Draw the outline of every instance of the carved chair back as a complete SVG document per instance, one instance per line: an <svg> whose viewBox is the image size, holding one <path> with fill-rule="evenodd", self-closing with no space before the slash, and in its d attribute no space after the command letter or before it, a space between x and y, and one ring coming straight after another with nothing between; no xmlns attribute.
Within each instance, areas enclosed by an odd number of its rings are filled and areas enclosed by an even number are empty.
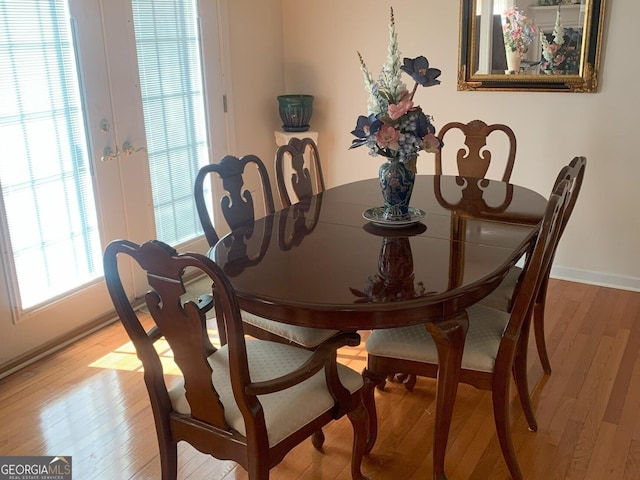
<svg viewBox="0 0 640 480"><path fill-rule="evenodd" d="M212 223L211 214L208 210L204 192L204 183L208 174L216 172L222 180L222 187L226 193L219 195L223 215L228 225L232 230L254 219L255 211L254 202L251 192L244 187L244 174L248 164L254 165L257 169L261 184L266 215L275 212L273 195L267 171L262 161L256 155L247 155L240 158L226 154L218 163L205 165L200 170L195 180L194 193L197 212L206 237L210 246L214 246L218 242L219 237Z"/></svg>
<svg viewBox="0 0 640 480"><path fill-rule="evenodd" d="M289 193L289 186L297 198L293 201L298 201L310 197L315 193L324 191L325 187L319 153L316 143L310 138L294 138L289 139L288 144L283 145L278 148L275 159L276 176L278 189L283 206L287 207L293 203ZM311 165L316 175L313 179L309 166L305 165L305 155L307 150ZM287 170L292 172L289 183L285 178Z"/></svg>
<svg viewBox="0 0 640 480"><path fill-rule="evenodd" d="M514 166L517 144L515 135L511 128L506 125L500 124L488 125L480 120L473 120L468 123L452 122L444 125L440 130L438 136L445 146L435 154L435 173L439 175L443 172L442 157L442 151L448 147L444 137L446 133L453 129L459 129L465 137L466 148L461 148L457 151L456 159L458 174L466 177L485 178L492 160L492 152L487 149L487 138L493 131L501 131L507 136L509 147L507 158L501 180L508 183Z"/></svg>

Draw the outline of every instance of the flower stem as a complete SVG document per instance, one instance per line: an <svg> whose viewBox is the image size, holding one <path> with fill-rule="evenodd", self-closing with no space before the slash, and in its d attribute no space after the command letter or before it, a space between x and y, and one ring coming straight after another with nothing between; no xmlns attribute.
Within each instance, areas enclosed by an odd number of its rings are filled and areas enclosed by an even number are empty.
<svg viewBox="0 0 640 480"><path fill-rule="evenodd" d="M417 81L416 83L415 83L409 98L409 101L412 101L417 89L418 85Z"/></svg>

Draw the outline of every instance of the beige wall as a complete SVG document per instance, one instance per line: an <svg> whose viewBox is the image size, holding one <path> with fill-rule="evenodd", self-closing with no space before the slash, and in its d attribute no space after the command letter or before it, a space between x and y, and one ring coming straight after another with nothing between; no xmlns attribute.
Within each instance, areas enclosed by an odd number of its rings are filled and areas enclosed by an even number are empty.
<svg viewBox="0 0 640 480"><path fill-rule="evenodd" d="M466 121L480 117L488 123L507 123L514 129L518 138L518 152L512 180L547 195L559 169L575 155L585 155L589 162L581 196L556 256L553 276L640 290L640 215L638 207L640 203L640 159L637 153L637 118L640 112L640 96L634 83L640 76L640 64L628 55L629 47L638 44L636 36L637 20L640 16L640 2L633 0L608 1L598 94L494 92L457 92L456 85L458 45L459 0L398 0L394 2L377 0L283 0L284 71L286 91L315 94L312 129L319 131L319 142L328 184L335 185L358 179L376 176L381 159L369 157L364 149L347 151L357 115L365 113L367 96L363 88L356 51L360 51L375 75L385 59L388 37L387 30L389 5L394 7L402 56L426 55L432 65L442 69L442 85L418 91L415 98L425 111L435 116L436 127L452 120ZM432 157L423 152L418 165L422 173L433 172ZM271 108L271 97L260 102L263 108Z"/></svg>
<svg viewBox="0 0 640 480"><path fill-rule="evenodd" d="M489 123L508 123L518 136L518 154L512 180L547 195L558 170L575 155L585 155L589 162L583 192L556 256L554 276L587 282L640 290L640 215L637 208L640 196L636 181L640 176L640 161L636 152L636 117L640 111L640 94L634 91L635 80L640 78L640 63L628 59L628 45L635 45L636 18L640 18L640 3L635 0L608 0L598 94L495 92L457 92L456 87L458 48L459 1L453 0L348 1L338 0L222 0L228 9L229 56L227 60L232 126L231 151L238 154L257 153L271 169L274 150L273 130L280 127L275 97L282 93L310 93L315 96L312 129L317 130L328 186L377 175L380 158L370 158L364 150L348 150L357 115L365 112L367 99L355 51L360 51L375 74L385 60L389 6L394 6L401 54L412 57L423 54L442 71L442 85L418 91L416 101L435 118L436 127L452 120L468 121L478 117ZM423 153L418 163L421 173L433 172L432 157Z"/></svg>
<svg viewBox="0 0 640 480"><path fill-rule="evenodd" d="M275 147L274 131L282 126L278 114L276 95L284 93L283 47L282 0L218 0L222 10L221 14L223 42L226 46L223 61L225 72L225 85L228 98L229 114L229 153L240 156L248 154L258 155L263 161L269 171L273 189L275 188L273 166Z"/></svg>

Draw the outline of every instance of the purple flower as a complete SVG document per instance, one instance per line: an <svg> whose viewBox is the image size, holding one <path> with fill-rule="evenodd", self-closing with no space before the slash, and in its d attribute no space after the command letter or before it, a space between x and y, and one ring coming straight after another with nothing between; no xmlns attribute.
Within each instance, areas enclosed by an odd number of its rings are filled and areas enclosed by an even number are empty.
<svg viewBox="0 0 640 480"><path fill-rule="evenodd" d="M357 138L353 140L350 148L355 148L367 144L369 137L376 134L384 123L379 119L379 115L373 114L366 116L358 116L356 128L351 133Z"/></svg>
<svg viewBox="0 0 640 480"><path fill-rule="evenodd" d="M416 133L415 131L416 136L421 138L428 134L435 134L435 127L431 123L429 117L420 110L416 119Z"/></svg>
<svg viewBox="0 0 640 480"><path fill-rule="evenodd" d="M429 68L429 63L426 57L420 56L414 59L406 58L403 59L404 65L401 66L401 70L410 75L415 82L426 87L440 84L440 80L436 79L441 75L441 70L434 68Z"/></svg>

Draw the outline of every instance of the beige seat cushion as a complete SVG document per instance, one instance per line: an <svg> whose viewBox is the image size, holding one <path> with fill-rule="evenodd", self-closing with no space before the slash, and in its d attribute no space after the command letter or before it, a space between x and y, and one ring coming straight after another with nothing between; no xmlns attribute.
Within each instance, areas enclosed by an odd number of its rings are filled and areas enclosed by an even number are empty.
<svg viewBox="0 0 640 480"><path fill-rule="evenodd" d="M286 339L303 347L313 349L339 332L336 330L331 330L319 329L290 325L265 318L244 311L240 311L243 321L256 327ZM202 296L207 295L211 296L211 282L208 278L204 278L187 285L187 291L185 295L185 300L191 300L196 301ZM215 309L211 309L207 314L208 319L214 318L215 313Z"/></svg>
<svg viewBox="0 0 640 480"><path fill-rule="evenodd" d="M320 329L291 325L261 317L241 310L241 315L244 322L276 335L287 339L306 348L315 348L339 332L336 330L330 330Z"/></svg>
<svg viewBox="0 0 640 480"><path fill-rule="evenodd" d="M469 320L469 328L466 337L462 361L462 368L489 372L493 371L502 334L508 322L510 314L481 305L476 305L467 309ZM435 343L423 324L415 326L373 330L366 342L367 353L377 356L402 359L434 364L438 363L437 351Z"/></svg>
<svg viewBox="0 0 640 480"><path fill-rule="evenodd" d="M299 384L280 392L257 396L263 407L270 446L276 445L289 435L331 409L335 405L327 387L324 373L322 369L314 376ZM250 374L252 382L260 382L281 376L293 370L304 363L312 353L307 350L278 343L251 339L246 342ZM209 362L213 370L212 379L215 388L225 409L225 417L229 425L242 434L246 435L244 420L234 399L229 374L228 351L226 345L209 357ZM363 386L363 380L359 373L339 363L338 368L341 382L352 393ZM190 415L190 408L186 398L183 382L178 382L169 392L173 408L178 412Z"/></svg>
<svg viewBox="0 0 640 480"><path fill-rule="evenodd" d="M522 272L521 268L516 266L511 268L508 273L498 287L488 296L479 302L480 304L506 312L509 312L511 301L516 284Z"/></svg>

